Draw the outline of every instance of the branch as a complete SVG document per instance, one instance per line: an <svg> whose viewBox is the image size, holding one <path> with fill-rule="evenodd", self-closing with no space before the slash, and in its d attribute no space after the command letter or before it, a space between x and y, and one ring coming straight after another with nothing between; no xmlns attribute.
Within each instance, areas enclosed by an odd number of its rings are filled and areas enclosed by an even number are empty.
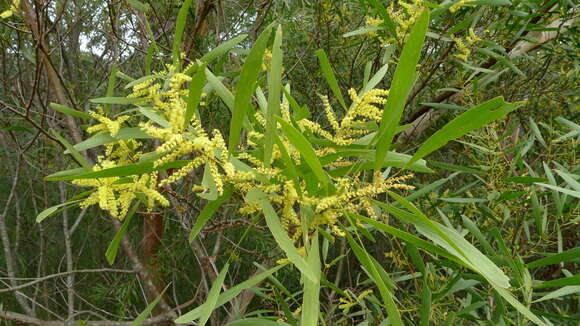
<svg viewBox="0 0 580 326"><path fill-rule="evenodd" d="M48 275L20 285L2 289L0 289L0 293L13 292L36 284L53 278L56 278L78 273L101 273L106 272L129 273L136 273L136 271L130 270L113 269L105 268L100 269L87 269L75 270L64 272Z"/></svg>
<svg viewBox="0 0 580 326"><path fill-rule="evenodd" d="M0 318L10 320L29 325L44 326L58 326L79 325L81 321L68 321L48 320L44 320L13 312L8 311L4 312L0 311ZM94 326L131 326L134 321L121 321L103 320L101 321L83 321L85 325ZM168 314L162 315L147 319L139 325L152 325L161 322L173 320L168 311Z"/></svg>

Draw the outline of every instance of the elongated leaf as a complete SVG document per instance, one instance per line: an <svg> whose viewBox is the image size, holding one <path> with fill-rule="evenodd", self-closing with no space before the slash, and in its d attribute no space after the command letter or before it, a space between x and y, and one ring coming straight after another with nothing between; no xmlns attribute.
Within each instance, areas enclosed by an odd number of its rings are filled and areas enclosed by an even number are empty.
<svg viewBox="0 0 580 326"><path fill-rule="evenodd" d="M420 160L408 165L407 163L412 159L410 155L389 151L385 157L382 168L391 167L403 168L408 170L427 173L431 173L434 171L427 167L426 160ZM366 170L370 170L374 168L374 151L364 150L366 152L360 152L360 155L356 155L365 161L350 165L336 168L328 173L332 176L342 176L348 174L354 174L360 171Z"/></svg>
<svg viewBox="0 0 580 326"><path fill-rule="evenodd" d="M271 34L271 26L269 26L259 36L247 57L242 68L236 88L236 92L233 109L232 118L230 122L229 147L229 151L233 152L239 142L244 119L246 118L246 114L250 103L251 97L255 90L257 84L258 76L261 70L264 52Z"/></svg>
<svg viewBox="0 0 580 326"><path fill-rule="evenodd" d="M117 104L124 105L133 104L141 101L143 100L138 98L116 97L100 97L102 98L98 98L90 99L91 104L92 103L103 104Z"/></svg>
<svg viewBox="0 0 580 326"><path fill-rule="evenodd" d="M579 191L580 193L580 184L576 179L580 177L576 176L575 177L568 173L564 172L560 170L555 170L557 174L558 174L565 180L568 185L577 191Z"/></svg>
<svg viewBox="0 0 580 326"><path fill-rule="evenodd" d="M362 35L366 34L370 32L375 32L381 29L378 27L368 26L366 26L344 34L342 36L346 38L358 35Z"/></svg>
<svg viewBox="0 0 580 326"><path fill-rule="evenodd" d="M246 38L247 38L247 34L241 34L221 44L201 57L200 61L207 63L209 63L215 59L221 56L235 46L240 43Z"/></svg>
<svg viewBox="0 0 580 326"><path fill-rule="evenodd" d="M293 115L295 120L298 121L308 117L310 113L307 107L302 105L302 108L286 88L282 88L282 90L290 105L290 107L293 111Z"/></svg>
<svg viewBox="0 0 580 326"><path fill-rule="evenodd" d="M547 145L540 131L538 126L535 122L531 117L529 117L529 121L531 129L535 136L545 149L546 147L547 149Z"/></svg>
<svg viewBox="0 0 580 326"><path fill-rule="evenodd" d="M163 291L157 296L155 300L150 303L143 312L141 312L138 316L131 324L131 326L139 326L143 324L143 323L148 317L151 313L153 309L158 303L161 299L166 291L169 287L169 285L167 285Z"/></svg>
<svg viewBox="0 0 580 326"><path fill-rule="evenodd" d="M191 161L185 160L181 160L179 161L175 161L161 166L155 167L153 162L146 162L117 167L77 174L75 175L64 174L60 172L45 177L45 181L67 181L79 179L105 178L112 177L121 177L125 176L138 175L155 171L165 170L171 168L178 168L186 165Z"/></svg>
<svg viewBox="0 0 580 326"><path fill-rule="evenodd" d="M79 111L75 110L64 105L59 104L55 103L50 103L50 107L55 110L70 116L87 119L92 119L92 117L86 113Z"/></svg>
<svg viewBox="0 0 580 326"><path fill-rule="evenodd" d="M322 184L326 186L328 181L327 176L311 144L302 133L293 126L280 118L277 119L281 126L282 130L288 139L291 143L301 154L304 159L315 175Z"/></svg>
<svg viewBox="0 0 580 326"><path fill-rule="evenodd" d="M535 288L543 289L544 288L560 287L561 286L580 285L580 275L576 275L568 277L547 281L543 282Z"/></svg>
<svg viewBox="0 0 580 326"><path fill-rule="evenodd" d="M574 197L579 198L580 198L580 191L576 191L569 189L556 186L550 184L540 183L534 183L537 185L547 188L555 190L562 193L567 194Z"/></svg>
<svg viewBox="0 0 580 326"><path fill-rule="evenodd" d="M424 10L413 27L404 47L392 81L388 97L384 107L383 115L378 132L375 137L374 142L376 145L375 170L381 169L384 158L390 148L409 94L416 80L416 67L419 61L429 21L429 10Z"/></svg>
<svg viewBox="0 0 580 326"><path fill-rule="evenodd" d="M555 120L564 125L575 131L580 132L580 125L577 124L573 122L562 117L557 117Z"/></svg>
<svg viewBox="0 0 580 326"><path fill-rule="evenodd" d="M209 163L206 163L204 170L204 174L202 180L202 186L207 190L202 193L198 193L197 195L202 198L212 201L217 200L218 196L218 190L213 176L211 172L211 168Z"/></svg>
<svg viewBox="0 0 580 326"><path fill-rule="evenodd" d="M445 258L455 262L461 265L464 265L459 259L431 243L413 235L409 233L395 228L385 224L363 216L357 215L357 218L370 225L377 229L387 233L401 239L418 247L432 254L438 255Z"/></svg>
<svg viewBox="0 0 580 326"><path fill-rule="evenodd" d="M279 25L275 35L272 51L271 69L269 74L268 93L268 103L266 119L266 134L264 148L264 165L269 168L272 155L274 140L273 134L276 132L276 125L275 116L280 116L280 97L281 89L282 67L283 55L281 47L282 39L282 29Z"/></svg>
<svg viewBox="0 0 580 326"><path fill-rule="evenodd" d="M215 76L208 68L205 69L206 77L208 82L216 92L218 95L230 110L230 111L234 112L235 104L235 98L231 91L222 83L220 79Z"/></svg>
<svg viewBox="0 0 580 326"><path fill-rule="evenodd" d="M556 212L558 216L562 216L563 210L563 204L562 199L559 192L557 190L553 189L552 188L551 193L552 197L555 204ZM549 167L545 162L542 162L543 167L549 184L556 186L557 186L557 183L551 169Z"/></svg>
<svg viewBox="0 0 580 326"><path fill-rule="evenodd" d="M497 97L467 111L448 123L433 135L427 139L417 151L410 161L410 163L422 158L445 145L448 142L464 135L471 131L479 128L487 124L492 121L499 119L505 116L510 112L516 109L521 103L508 104L504 102L503 97Z"/></svg>
<svg viewBox="0 0 580 326"><path fill-rule="evenodd" d="M400 313L393 299L393 295L387 287L383 279L380 275L373 261L367 251L363 247L359 245L351 235L349 231L343 228L347 240L355 255L361 264L367 271L375 284L378 288L388 313L389 318L392 324L396 326L402 326L404 325L401 319Z"/></svg>
<svg viewBox="0 0 580 326"><path fill-rule="evenodd" d="M125 139L147 139L154 138L143 131L139 128L121 128L115 137L113 137L109 134L99 134L92 136L81 142L73 146L77 151L82 151L112 142ZM67 150L63 153L70 154L69 150Z"/></svg>
<svg viewBox="0 0 580 326"><path fill-rule="evenodd" d="M151 108L147 107L139 107L138 110L139 112L152 121L155 122L164 128L170 128L170 124L166 119L159 115L156 111Z"/></svg>
<svg viewBox="0 0 580 326"><path fill-rule="evenodd" d="M301 325L306 326L317 326L320 310L320 304L319 300L320 290L320 281L313 281L307 278L304 281L304 291L302 312L301 321ZM312 243L308 253L307 262L318 278L320 278L321 266L319 252L319 243L318 234L316 233L311 238Z"/></svg>
<svg viewBox="0 0 580 326"><path fill-rule="evenodd" d="M206 80L205 69L206 65L202 63L198 68L190 83L189 88L189 94L187 100L187 104L184 121L184 128L189 124L192 118L198 107Z"/></svg>
<svg viewBox="0 0 580 326"><path fill-rule="evenodd" d="M181 55L180 50L182 38L185 27L186 22L189 9L192 3L192 0L185 0L182 5L178 13L175 29L175 35L173 44L172 49L172 53L173 63L177 66L179 66L181 59Z"/></svg>
<svg viewBox="0 0 580 326"><path fill-rule="evenodd" d="M432 294L430 288L429 290L428 282L425 276L422 285L421 305L420 310L420 326L430 326L431 314Z"/></svg>
<svg viewBox="0 0 580 326"><path fill-rule="evenodd" d="M109 245L106 251L105 256L109 264L112 265L115 261L120 243L122 238L126 232L131 221L133 216L139 207L140 205L140 201L137 201L129 211L124 219L123 223L115 235L113 239Z"/></svg>
<svg viewBox="0 0 580 326"><path fill-rule="evenodd" d="M280 139L277 133L273 133L273 137L275 140L277 146L280 151L282 159L286 165L288 173L293 182L298 195L302 198L302 192L301 185L299 181L299 174L297 169L285 146Z"/></svg>
<svg viewBox="0 0 580 326"><path fill-rule="evenodd" d="M130 82L134 80L135 79L130 76L129 76L121 71L117 71L116 74L116 76L122 79Z"/></svg>
<svg viewBox="0 0 580 326"><path fill-rule="evenodd" d="M226 263L214 281L208 295L207 301L204 303L204 307L201 312L200 320L198 325L203 326L206 324L215 308L219 297L220 291L226 276L229 267L229 263Z"/></svg>
<svg viewBox="0 0 580 326"><path fill-rule="evenodd" d="M247 193L246 198L247 201L257 201L261 206L267 224L275 240L291 262L311 281L318 282L320 278L317 273L306 261L298 252L298 251L284 229L275 210L272 206L265 193L258 189L252 189Z"/></svg>
<svg viewBox="0 0 580 326"><path fill-rule="evenodd" d="M455 177L459 174L459 172L455 172L447 177L447 178L440 179L432 183L422 187L418 190L414 192L410 195L406 197L405 198L409 201L413 202L412 201L425 195L437 189Z"/></svg>
<svg viewBox="0 0 580 326"><path fill-rule="evenodd" d="M142 83L151 79L154 79L159 78L159 75L154 74L150 74L139 78L128 83L124 86L125 89L129 89L134 86L138 84Z"/></svg>
<svg viewBox="0 0 580 326"><path fill-rule="evenodd" d="M580 247L576 247L566 251L543 258L537 260L529 263L527 265L528 268L533 268L556 264L563 262L569 262L574 261L580 259Z"/></svg>
<svg viewBox="0 0 580 326"><path fill-rule="evenodd" d="M390 65L386 64L382 66L368 82L364 87L360 94L361 95L371 90L382 81L388 70L389 66Z"/></svg>
<svg viewBox="0 0 580 326"><path fill-rule="evenodd" d="M515 308L521 313L529 319L536 324L540 326L549 326L540 319L525 306L516 299L509 291L502 287L496 285L492 283L492 284L497 292L502 297L511 305Z"/></svg>
<svg viewBox="0 0 580 326"><path fill-rule="evenodd" d="M208 220L213 216L219 207L226 201L227 201L232 194L232 187L227 187L224 191L224 193L215 200L207 203L199 214L193 227L188 238L190 243L194 240Z"/></svg>
<svg viewBox="0 0 580 326"><path fill-rule="evenodd" d="M50 216L51 216L59 211L62 211L61 207L66 209L69 206L73 205L81 200L74 200L76 201L72 201L59 204L48 208L39 213L36 218L36 222L39 223Z"/></svg>
<svg viewBox="0 0 580 326"><path fill-rule="evenodd" d="M319 60L320 67L327 82L331 90L336 97L339 102L345 110L348 110L343 96L340 90L339 86L332 68L326 54L323 49L316 50L316 54Z"/></svg>
<svg viewBox="0 0 580 326"><path fill-rule="evenodd" d="M61 144L63 144L66 149L84 169L92 169L91 165L90 165L84 157L65 139L57 132L56 131L51 129L51 132L55 138L57 138Z"/></svg>
<svg viewBox="0 0 580 326"><path fill-rule="evenodd" d="M418 231L426 237L460 259L470 268L495 284L506 288L510 288L509 279L499 267L498 267L486 256L462 237L458 232L451 228L446 227L436 222L430 220L419 211L409 202L399 195L389 192L389 195L406 208L412 210L413 214L389 205L381 204L380 206L387 210L400 220L413 224Z"/></svg>
<svg viewBox="0 0 580 326"><path fill-rule="evenodd" d="M535 302L539 302L553 299L572 294L580 293L580 286L566 286L564 287L559 289L551 292L544 296L539 299L532 301Z"/></svg>
<svg viewBox="0 0 580 326"><path fill-rule="evenodd" d="M227 290L220 294L214 308L220 307L233 299L237 296L243 291L256 285L280 269L287 265L283 264L270 269L251 278ZM191 311L181 316L174 321L177 323L189 323L195 320L200 318L205 303L204 303Z"/></svg>

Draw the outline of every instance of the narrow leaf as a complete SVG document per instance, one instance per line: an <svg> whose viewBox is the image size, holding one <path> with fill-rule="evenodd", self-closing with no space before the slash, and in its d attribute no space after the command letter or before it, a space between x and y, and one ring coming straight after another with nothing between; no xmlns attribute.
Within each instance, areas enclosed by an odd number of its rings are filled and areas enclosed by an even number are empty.
<svg viewBox="0 0 580 326"><path fill-rule="evenodd" d="M331 90L336 97L339 102L345 110L348 110L343 96L341 92L337 81L334 73L327 56L323 49L319 49L316 53L319 60L320 66L321 69Z"/></svg>
<svg viewBox="0 0 580 326"><path fill-rule="evenodd" d="M382 120L380 124L379 130L375 137L374 142L376 145L375 170L380 170L386 154L389 150L396 131L409 94L416 80L416 67L419 61L429 21L429 10L424 10L413 27L401 54L400 60L395 71L388 98L384 108Z"/></svg>
<svg viewBox="0 0 580 326"><path fill-rule="evenodd" d="M292 144L301 154L304 159L315 175L322 184L326 186L328 181L327 176L311 144L302 133L293 126L287 122L278 117L278 122L280 123L282 130Z"/></svg>
<svg viewBox="0 0 580 326"><path fill-rule="evenodd" d="M246 114L250 103L251 97L254 92L257 85L258 75L261 70L263 58L267 43L271 34L271 26L269 26L259 36L247 57L242 68L238 82L236 87L236 91L233 108L232 118L230 122L229 147L229 151L233 152L239 142L244 119L246 118Z"/></svg>
<svg viewBox="0 0 580 326"><path fill-rule="evenodd" d="M417 151L410 161L410 163L422 158L434 151L440 148L450 141L460 137L495 120L502 118L519 106L519 103L510 104L504 102L503 97L497 97L471 109L470 109L448 123L425 141L421 147Z"/></svg>
<svg viewBox="0 0 580 326"><path fill-rule="evenodd" d="M218 300L221 288L225 279L225 277L229 268L229 263L226 263L214 281L210 290L208 296L201 313L200 320L198 325L203 326L206 324L215 308Z"/></svg>
<svg viewBox="0 0 580 326"><path fill-rule="evenodd" d="M206 64L201 64L198 68L191 81L189 87L189 94L187 100L187 105L184 120L184 128L189 124L197 109L200 102L201 97L206 80L205 70Z"/></svg>
<svg viewBox="0 0 580 326"><path fill-rule="evenodd" d="M207 203L202 210L198 216L194 225L191 231L188 239L190 243L194 240L208 220L214 215L217 210L232 194L232 187L227 187L222 195L215 200Z"/></svg>
<svg viewBox="0 0 580 326"><path fill-rule="evenodd" d="M233 299L237 296L243 291L250 288L255 286L274 273L285 266L287 264L283 264L270 269L259 274L221 293L215 305L215 309L216 308L220 307ZM177 323L189 323L195 320L200 318L203 308L205 304L203 304L189 312L181 316L174 321Z"/></svg>
<svg viewBox="0 0 580 326"><path fill-rule="evenodd" d="M61 210L61 208L65 208L78 202L80 201L78 200L74 200L76 201L67 202L56 205L48 208L39 213L36 218L36 223L40 223L41 222L48 217L52 215Z"/></svg>
<svg viewBox="0 0 580 326"><path fill-rule="evenodd" d="M140 205L140 201L137 201L130 210L125 217L123 223L115 235L113 239L109 245L106 251L105 256L109 264L112 265L115 261L120 243L122 238L126 232L131 221L133 216L139 207Z"/></svg>
<svg viewBox="0 0 580 326"><path fill-rule="evenodd" d="M271 69L269 74L268 95L268 103L266 121L266 133L264 149L264 165L269 168L273 149L274 140L273 135L276 131L276 125L275 116L280 116L280 97L281 89L282 67L283 55L281 47L282 39L282 30L279 25L275 35L272 51Z"/></svg>
<svg viewBox="0 0 580 326"><path fill-rule="evenodd" d="M319 317L320 307L319 297L320 293L320 281L313 281L308 278L304 280L304 292L302 313L301 320L301 325L306 326L317 326ZM312 243L309 251L308 252L307 262L309 266L314 272L318 278L320 278L321 268L319 253L319 242L318 235L316 232L311 238Z"/></svg>
<svg viewBox="0 0 580 326"><path fill-rule="evenodd" d="M55 103L50 103L50 107L55 110L67 115L79 118L90 119L92 119L92 117L86 113L79 111L75 110L64 105L59 104Z"/></svg>
<svg viewBox="0 0 580 326"><path fill-rule="evenodd" d="M136 103L140 101L142 101L143 100L138 98L116 97L102 97L100 98L89 99L91 103L104 104L115 104L126 105Z"/></svg>
<svg viewBox="0 0 580 326"><path fill-rule="evenodd" d="M181 61L181 55L180 50L182 38L185 27L186 22L189 9L192 3L192 0L185 0L178 13L175 30L175 35L172 50L173 62L177 67Z"/></svg>
<svg viewBox="0 0 580 326"><path fill-rule="evenodd" d="M150 303L143 312L140 313L136 319L132 322L130 326L139 326L143 324L143 323L148 317L151 313L153 309L158 303L161 299L166 291L169 287L169 285L167 285L163 291L157 296L155 300Z"/></svg>
<svg viewBox="0 0 580 326"><path fill-rule="evenodd" d="M320 278L317 274L300 254L287 234L282 225L276 212L272 206L265 193L257 189L251 189L246 196L246 201L257 201L261 206L267 224L275 240L291 262L311 281L318 282Z"/></svg>

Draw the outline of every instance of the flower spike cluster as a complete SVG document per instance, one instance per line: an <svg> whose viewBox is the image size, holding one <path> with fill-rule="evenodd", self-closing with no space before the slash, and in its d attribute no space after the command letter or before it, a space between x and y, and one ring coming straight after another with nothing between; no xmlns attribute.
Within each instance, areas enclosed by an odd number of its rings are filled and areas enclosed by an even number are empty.
<svg viewBox="0 0 580 326"><path fill-rule="evenodd" d="M288 157L297 168L302 162L301 150L283 133L278 123L275 127L280 141L274 144L270 162L263 162L263 151L266 141L267 121L260 109L254 113L255 128L249 131L238 152L232 156L219 130L207 132L197 114L185 122L188 90L192 78L169 64L166 70L158 73L133 86L133 92L128 96L136 101L149 120L135 123L126 115L113 119L106 117L102 109L90 114L99 123L88 128L88 132L109 134L115 138L128 123L134 123L146 136L153 139L154 151L142 153L147 146L136 139L118 139L105 145L105 152L92 169L96 171L150 161L154 171L132 176L74 180L74 184L96 188L95 192L82 202L82 207L97 205L119 219L126 215L132 201L144 197L150 210L157 206L168 206L169 202L163 195L162 188L185 179L191 184L192 193L211 200L222 194L227 186L242 196L254 189L261 190L276 209L282 224L293 241L300 243L303 233L321 227L339 236L343 235L339 225L347 213L363 214L378 219L380 212L372 200L392 189L413 189L406 183L413 175L385 178L359 170L349 173L361 158L339 155L341 149L356 145L359 140L373 131L381 120L388 94L388 90L374 89L358 93L353 88L349 92L351 104L346 112L335 112L328 97L321 95L321 106L326 120L325 124L304 118L296 120L296 125L305 136L326 141L331 145L314 145L314 151L322 160L332 186L332 192L317 191L307 180L308 176L293 179L287 171ZM238 210L239 214L261 214L261 205L256 202L248 201L241 204ZM284 99L280 107L282 118L288 121L293 119L288 100ZM170 171L166 166L179 166ZM203 168L205 173L193 173Z"/></svg>

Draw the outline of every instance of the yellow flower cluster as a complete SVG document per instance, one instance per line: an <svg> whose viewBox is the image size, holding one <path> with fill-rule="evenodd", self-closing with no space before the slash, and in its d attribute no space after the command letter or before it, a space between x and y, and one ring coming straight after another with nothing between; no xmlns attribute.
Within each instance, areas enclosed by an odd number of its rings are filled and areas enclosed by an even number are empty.
<svg viewBox="0 0 580 326"><path fill-rule="evenodd" d="M369 129L364 129L364 124L371 121L379 122L382 118L382 110L376 105L384 105L389 90L375 89L371 90L359 97L353 88L349 92L352 101L352 105L346 114L339 123L336 118L335 114L326 96L322 96L323 105L327 119L333 130L334 134L325 130L320 124L307 119L300 120L298 124L303 128L309 129L314 133L340 146L346 146L353 143L362 136L369 133Z"/></svg>
<svg viewBox="0 0 580 326"><path fill-rule="evenodd" d="M83 208L97 203L100 208L107 211L114 217L123 218L132 202L138 194L143 194L147 200L148 209L153 209L155 202L165 207L170 203L158 192L157 188L179 180L196 168L205 165L212 177L218 193L222 195L225 182L247 178L247 174L239 173L228 160L228 151L220 131L214 130L212 137L207 134L196 117L186 123L185 118L186 103L184 99L188 92L184 85L192 79L184 73L176 72L174 66L168 65L166 71L160 72L138 84L133 86L133 92L127 97L138 99L140 104L151 104L143 107L159 118L153 122L140 123L139 127L148 135L156 139L159 143L154 153L156 158L152 165L157 168L180 159L189 158L189 162L162 180L158 182L157 171L123 179L118 177L75 180L76 185L93 187L97 190L82 203ZM138 150L142 143L132 139L114 141L105 145L105 159L100 156L98 164L93 167L94 171L132 164L141 160L143 154ZM124 115L113 120L105 116L102 108L98 108L98 112L89 112L99 123L86 129L91 133L107 133L115 137L129 117ZM194 185L194 191L203 192L209 190L202 186ZM225 173L220 173L220 167Z"/></svg>
<svg viewBox="0 0 580 326"><path fill-rule="evenodd" d="M96 188L96 190L79 205L83 208L96 204L102 209L109 212L113 217L121 219L125 216L133 200L137 198L137 194L143 194L147 200L148 209L152 209L156 202L163 206L168 206L169 202L156 190L151 186L156 184L156 175L144 174L140 176L130 177L123 179L119 177L115 177L92 179L77 179L72 182L76 185ZM93 171L99 171L104 169L113 168L117 166L113 161L100 159L102 160L93 167Z"/></svg>
<svg viewBox="0 0 580 326"><path fill-rule="evenodd" d="M4 11L5 12L0 13L0 18L5 19L11 17L14 13L14 12L18 11L20 4L20 0L13 0L8 10Z"/></svg>
<svg viewBox="0 0 580 326"><path fill-rule="evenodd" d="M389 14L396 26L397 39L401 41L405 40L407 35L410 31L412 26L413 26L420 15L424 7L424 0L413 0L409 3L403 0L398 1L393 1L387 10Z"/></svg>
<svg viewBox="0 0 580 326"><path fill-rule="evenodd" d="M366 26L369 27L376 28L380 26L383 22L383 20L382 19L373 17L367 16L365 20ZM377 35L376 31L373 30L366 33L370 36L373 37Z"/></svg>
<svg viewBox="0 0 580 326"><path fill-rule="evenodd" d="M346 296L339 299L339 309L342 309L344 314L348 314L351 308L361 302L366 296L370 295L373 291L369 289L362 292L357 296L353 299L354 298L350 295L349 291L345 291Z"/></svg>
<svg viewBox="0 0 580 326"><path fill-rule="evenodd" d="M120 116L114 120L107 118L104 114L102 107L98 107L98 113L90 110L89 115L95 119L100 122L100 123L87 128L87 132L92 133L97 133L101 132L108 133L113 137L116 137L120 128L121 128L122 123L128 120L130 116L124 115Z"/></svg>
<svg viewBox="0 0 580 326"><path fill-rule="evenodd" d="M236 157L247 163L255 172L268 180L264 182L251 176L234 185L243 192L257 187L267 194L269 199L278 209L282 224L294 241L298 242L303 232L302 219L297 211L298 207L310 206L315 213L308 227L310 229L325 225L335 234L339 236L344 235L338 226L339 220L344 217L345 212L356 213L364 213L373 218L377 217L376 209L372 203L373 199L391 189L413 189L403 182L413 177L409 175L384 180L375 176L372 182L367 182L364 176L360 174L342 178L331 178L337 189L333 195L320 197L320 194L306 194L298 195L295 183L282 173L283 171L275 167L266 168L260 158L249 153L257 152L263 145L264 134L254 130L248 134L248 149ZM322 104L329 128L325 129L319 123L306 119L297 121L298 126L332 142L338 146L348 146L371 131L363 126L370 122L379 122L382 118L382 108L388 95L388 90L374 89L359 95L352 88L349 92L352 102L348 111L339 120L327 97L321 96ZM280 140L291 158L298 163L302 159L299 150L281 133ZM255 214L260 212L260 206L255 202L247 202L241 207L240 212L246 214ZM341 158L327 164L327 168L352 165L354 162L346 158ZM336 150L330 146L315 149L317 155L322 156L334 153ZM283 102L281 106L282 116L290 120L289 103ZM255 112L255 119L263 128L267 124L261 112ZM280 158L281 152L276 144L273 151L273 167L276 160ZM306 182L302 180L298 186L302 189L306 188Z"/></svg>
<svg viewBox="0 0 580 326"><path fill-rule="evenodd" d="M282 131L280 125L276 124L279 141L273 146L271 161L266 164L262 158L265 141L266 120L259 110L253 115L257 124L253 130L248 132L243 150L232 157L220 132L215 130L210 134L206 133L196 113L186 122L187 94L190 77L169 64L166 71L160 72L134 86L130 98L136 99L141 110L146 110L149 121L138 123L139 128L154 140L155 150L145 155L140 152L141 143L135 140L117 140L106 145L105 155L93 169L95 171L132 164L147 159L157 169L166 170L165 165L181 160L179 168L172 171L159 180L157 171L135 176L75 180L76 185L93 187L97 190L82 203L84 207L95 204L117 218L123 218L132 202L138 195L147 200L148 209L153 209L155 203L165 207L170 203L157 189L182 179L198 168L205 168L204 180L211 176L211 181L192 185L192 191L200 195L214 193L222 194L226 185L243 196L249 191L256 188L263 191L278 212L283 226L295 242L300 242L304 231L324 226L340 237L343 233L338 226L345 213L365 214L377 218L378 211L371 200L391 189L412 189L405 182L411 175L386 179L358 172L347 177L330 177L328 181L334 183L332 194L309 190L306 178L292 179L286 170L287 164L283 159L283 153L287 153L295 166L300 166L302 159L300 149L295 147ZM333 109L327 96L321 97L328 128L308 119L299 119L297 125L303 133L321 137L333 143L333 146L315 146L314 151L321 157L334 154L340 147L351 145L373 130L368 127L382 120L382 108L388 95L388 90L373 89L359 94L354 90L349 91L351 105L347 111L339 115ZM88 128L90 132L108 133L113 136L117 135L123 124L129 122L128 115L110 119L100 110L91 114L99 123ZM330 171L338 167L345 167L356 163L356 159L340 156L325 163L324 168ZM261 205L250 201L243 203L238 212L245 214L261 214ZM290 105L285 98L281 104L281 115L287 122L291 120Z"/></svg>
<svg viewBox="0 0 580 326"><path fill-rule="evenodd" d="M477 0L459 0L450 7L449 10L451 13L455 13L458 10L463 7L469 6L473 6L476 1Z"/></svg>
<svg viewBox="0 0 580 326"><path fill-rule="evenodd" d="M481 40L475 33L472 27L469 30L469 34L466 39L467 44L464 42L459 38L452 37L453 41L457 44L458 53L454 55L461 60L465 62L467 61L469 56L471 53L471 46Z"/></svg>

